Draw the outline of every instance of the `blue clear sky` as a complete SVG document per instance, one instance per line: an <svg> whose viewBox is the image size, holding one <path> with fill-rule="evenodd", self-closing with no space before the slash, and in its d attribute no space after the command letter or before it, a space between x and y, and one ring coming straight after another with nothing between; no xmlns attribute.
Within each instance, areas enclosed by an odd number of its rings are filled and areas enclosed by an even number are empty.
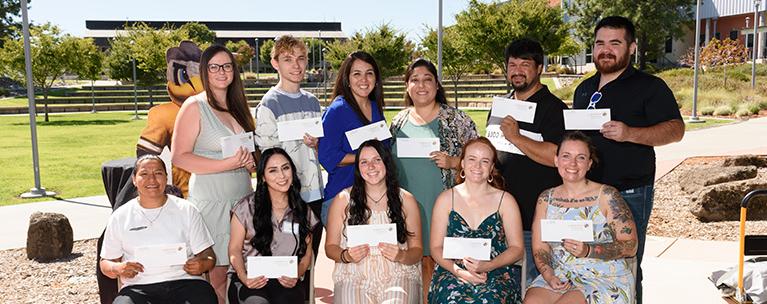
<svg viewBox="0 0 767 304"><path fill-rule="evenodd" d="M67 33L78 36L85 35L85 20L97 20L208 21L330 21L342 23L342 29L347 35L376 26L383 23L388 23L406 34L409 39L419 41L424 34L425 24L436 29L438 22L438 0L359 0L355 1L329 0L276 0L269 1L247 0L187 0L183 1L151 0L31 0L29 14L33 23L50 22L59 26ZM467 8L468 0L443 0L443 26L454 24L454 14Z"/></svg>

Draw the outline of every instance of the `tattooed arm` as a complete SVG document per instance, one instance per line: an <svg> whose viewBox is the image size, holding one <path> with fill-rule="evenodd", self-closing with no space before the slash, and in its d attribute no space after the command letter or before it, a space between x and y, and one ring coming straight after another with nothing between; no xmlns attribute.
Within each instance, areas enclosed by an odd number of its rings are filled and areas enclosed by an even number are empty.
<svg viewBox="0 0 767 304"><path fill-rule="evenodd" d="M629 208L617 189L605 185L602 194L602 201L599 202L601 210L605 211L604 214L606 215L608 228L612 230L613 236L613 242L610 243L596 244L591 245L590 251L588 257L606 260L610 260L634 256L637 250L637 241L636 226Z"/></svg>
<svg viewBox="0 0 767 304"><path fill-rule="evenodd" d="M541 240L541 230L540 225L541 219L545 219L548 205L547 199L551 190L545 190L539 196L536 207L532 227L532 245L533 257L525 257L528 258L533 258L537 268L546 282L555 290L563 290L570 287L569 281L561 281L555 274L555 263L553 260L551 246Z"/></svg>

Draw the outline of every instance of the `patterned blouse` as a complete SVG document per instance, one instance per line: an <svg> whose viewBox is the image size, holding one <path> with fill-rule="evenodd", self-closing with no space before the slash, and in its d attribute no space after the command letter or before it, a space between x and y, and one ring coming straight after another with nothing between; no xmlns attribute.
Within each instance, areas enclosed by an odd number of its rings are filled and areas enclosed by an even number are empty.
<svg viewBox="0 0 767 304"><path fill-rule="evenodd" d="M470 117L464 112L456 108L443 104L439 104L440 108L437 118L439 122L440 146L440 151L445 152L451 156L460 156L461 151L463 144L470 140L478 137L476 125ZM409 107L399 112L392 120L390 128L391 134L395 135L408 119L412 107ZM442 177L442 181L445 189L449 189L455 185L455 172L451 169L441 169Z"/></svg>

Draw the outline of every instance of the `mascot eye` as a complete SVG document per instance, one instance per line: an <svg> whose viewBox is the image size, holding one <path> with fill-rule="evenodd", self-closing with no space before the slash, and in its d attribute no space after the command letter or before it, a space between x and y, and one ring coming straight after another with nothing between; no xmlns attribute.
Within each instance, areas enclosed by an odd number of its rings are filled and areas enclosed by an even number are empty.
<svg viewBox="0 0 767 304"><path fill-rule="evenodd" d="M187 83L191 83L186 69L186 66L178 63L174 63L173 66L174 71L173 74L174 79L173 80L176 85L181 85Z"/></svg>

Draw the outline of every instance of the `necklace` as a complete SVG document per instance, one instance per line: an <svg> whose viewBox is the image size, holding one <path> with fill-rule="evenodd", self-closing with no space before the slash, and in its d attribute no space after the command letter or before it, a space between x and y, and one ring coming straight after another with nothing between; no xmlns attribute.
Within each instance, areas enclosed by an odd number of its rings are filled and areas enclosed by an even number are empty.
<svg viewBox="0 0 767 304"><path fill-rule="evenodd" d="M385 191L378 200L375 199L368 194L366 192L366 195L369 199L373 201L375 205L378 205L381 200L385 197L387 193Z"/></svg>
<svg viewBox="0 0 767 304"><path fill-rule="evenodd" d="M149 223L149 227L151 227L153 224L159 217L167 204L167 200L165 203L164 202L158 213L154 218L155 219L149 219L146 215L142 208L138 209L141 214Z"/></svg>

